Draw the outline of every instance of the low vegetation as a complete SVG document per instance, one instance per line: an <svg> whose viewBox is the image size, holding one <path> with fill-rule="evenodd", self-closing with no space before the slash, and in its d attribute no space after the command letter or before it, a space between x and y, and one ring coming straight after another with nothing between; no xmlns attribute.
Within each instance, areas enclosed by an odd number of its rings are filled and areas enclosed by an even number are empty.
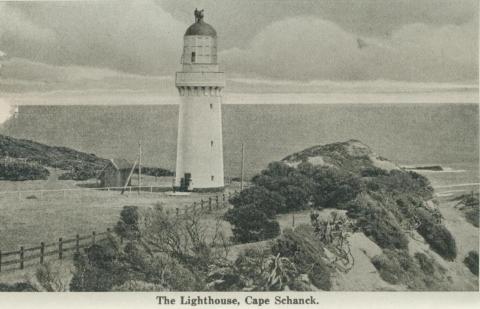
<svg viewBox="0 0 480 309"><path fill-rule="evenodd" d="M320 290L328 290L332 287L331 277L334 269L324 252L323 245L311 226L300 226L293 230L286 230L276 241L264 243L260 246L244 249L232 260L228 258L231 245L218 226L212 230L200 223L200 214L186 215L183 219L167 215L159 205L144 212L133 206L127 206L122 210L119 222L114 229L115 233L109 239L90 246L74 257L75 270L69 286L71 291L237 291L279 291L288 289L305 291ZM43 280L49 283L53 280Z"/></svg>
<svg viewBox="0 0 480 309"><path fill-rule="evenodd" d="M233 226L234 240L240 242L251 242L278 236L274 227L275 215L308 209L322 209L327 208L346 209L348 217L354 220L355 227L364 233L383 249L406 249L408 245L408 234L415 230L428 242L431 248L447 260L453 260L457 254L455 240L451 234L442 224L442 218L433 201L433 190L427 178L414 172L397 168L383 158L376 158L393 168L389 170L377 167L372 160L372 154L368 147L356 141L314 147L288 157L282 162L273 162L258 175L252 178L252 185L230 201L235 208L228 211L225 217ZM316 156L321 155L322 164L313 165L309 160L312 155Z"/></svg>
<svg viewBox="0 0 480 309"><path fill-rule="evenodd" d="M423 253L418 252L412 257L409 255L407 250L391 249L384 249L383 254L372 257L372 263L379 272L382 279L391 284L402 284L413 290L445 290L448 288L447 284L448 280L445 275L446 270L442 267L432 258Z"/></svg>
<svg viewBox="0 0 480 309"><path fill-rule="evenodd" d="M479 227L480 214L479 209L479 193L473 193L461 195L455 198L458 202L456 205L464 214L467 221L476 227Z"/></svg>
<svg viewBox="0 0 480 309"><path fill-rule="evenodd" d="M474 251L470 251L463 261L464 263L471 272L478 277L479 275L479 256L478 252Z"/></svg>
<svg viewBox="0 0 480 309"><path fill-rule="evenodd" d="M40 165L34 163L14 162L10 162L8 163L0 164L0 180L18 181L33 180L43 180L47 179L50 174L48 170L44 167Z"/></svg>
<svg viewBox="0 0 480 309"><path fill-rule="evenodd" d="M142 174L156 177L173 176L174 176L174 172L171 171L163 168L155 167L143 167L142 165L141 170ZM134 173L138 174L138 169L136 169L135 168Z"/></svg>
<svg viewBox="0 0 480 309"><path fill-rule="evenodd" d="M108 164L109 160L90 154L78 151L65 147L50 146L32 141L0 135L0 158L6 158L15 162L23 160L29 164L21 163L15 163L11 165L4 171L0 170L0 180L32 180L45 179L49 176L47 167L54 168L67 171L59 176L59 180L69 180L84 181L90 179L95 178L100 171ZM174 172L158 167L143 167L141 172L147 175L160 177L163 176L172 176Z"/></svg>

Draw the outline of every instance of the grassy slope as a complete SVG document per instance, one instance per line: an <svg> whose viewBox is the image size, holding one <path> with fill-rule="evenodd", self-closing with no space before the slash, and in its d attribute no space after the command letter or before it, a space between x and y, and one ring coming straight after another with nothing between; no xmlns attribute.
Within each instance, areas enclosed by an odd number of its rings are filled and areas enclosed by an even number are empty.
<svg viewBox="0 0 480 309"><path fill-rule="evenodd" d="M10 157L28 159L29 162L35 162L50 167L56 167L61 169L68 170L82 165L86 165L97 168L102 168L108 160L100 158L93 154L89 154L64 147L50 146L32 141L28 140L12 138L4 135L0 135L0 156L4 156L8 155Z"/></svg>

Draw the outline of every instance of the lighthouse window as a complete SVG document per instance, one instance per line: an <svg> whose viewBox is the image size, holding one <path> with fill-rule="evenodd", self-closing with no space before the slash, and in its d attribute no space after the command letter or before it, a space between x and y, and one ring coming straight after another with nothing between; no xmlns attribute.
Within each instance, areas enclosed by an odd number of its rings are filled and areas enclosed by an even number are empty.
<svg viewBox="0 0 480 309"><path fill-rule="evenodd" d="M192 52L191 57L191 62L194 63L195 63L196 57L196 56L195 52Z"/></svg>
<svg viewBox="0 0 480 309"><path fill-rule="evenodd" d="M214 145L214 141L212 139L211 144L212 149Z"/></svg>
<svg viewBox="0 0 480 309"><path fill-rule="evenodd" d="M210 109L213 109L213 104L210 104Z"/></svg>
<svg viewBox="0 0 480 309"><path fill-rule="evenodd" d="M211 181L214 181L214 176L212 174L211 179Z"/></svg>

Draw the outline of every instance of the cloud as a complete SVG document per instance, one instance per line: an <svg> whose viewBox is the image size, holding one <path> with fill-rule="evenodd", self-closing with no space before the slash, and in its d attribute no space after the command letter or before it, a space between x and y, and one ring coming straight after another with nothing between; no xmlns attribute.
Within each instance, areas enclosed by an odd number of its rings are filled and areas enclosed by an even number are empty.
<svg viewBox="0 0 480 309"><path fill-rule="evenodd" d="M132 74L110 69L82 66L60 66L31 61L26 59L14 57L4 61L1 69L0 92L9 93L32 93L37 92L74 91L82 91L86 93L94 91L129 91L157 93L176 93L174 82L173 74L169 76L155 76Z"/></svg>
<svg viewBox="0 0 480 309"><path fill-rule="evenodd" d="M389 38L383 39L359 36L346 31L333 22L313 17L294 17L272 23L255 36L249 46L244 49L235 48L220 53L228 71L251 75L302 80L320 79L339 80L365 80L386 79L412 81L457 81L476 80L478 75L478 35L473 22L457 25L448 25L437 27L417 23L403 26L393 32ZM359 46L359 38L363 46Z"/></svg>
<svg viewBox="0 0 480 309"><path fill-rule="evenodd" d="M131 81L140 87L140 77L121 75L172 76L179 68L183 33L192 19L192 8L203 5L207 9L206 19L218 29L220 56L229 76L238 76L301 81L322 80L389 80L445 82L458 82L478 80L478 38L476 2L468 0L458 2L438 0L406 1L380 1L375 0L353 1L281 1L272 5L271 1L223 1L205 0L180 2L167 0L161 1L138 0L140 1L18 2L0 3L0 49L18 60L11 62L8 71L8 89L14 88L13 81L33 82L38 89L53 89L57 86L76 89L82 86L80 81L86 81L84 87L93 88L95 80L99 87L131 87L126 81ZM19 59L31 62L22 64Z"/></svg>
<svg viewBox="0 0 480 309"><path fill-rule="evenodd" d="M156 74L169 70L174 71L179 62L182 46L182 35L187 26L175 19L152 1L145 1L81 2L35 2L2 4L3 15L9 17L10 22L1 22L0 45L9 55L57 65L81 65L115 69L133 73Z"/></svg>

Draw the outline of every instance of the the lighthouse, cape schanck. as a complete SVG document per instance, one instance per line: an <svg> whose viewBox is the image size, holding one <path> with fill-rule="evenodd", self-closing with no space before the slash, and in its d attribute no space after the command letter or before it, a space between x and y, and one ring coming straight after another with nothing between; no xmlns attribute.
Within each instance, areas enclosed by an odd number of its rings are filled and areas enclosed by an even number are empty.
<svg viewBox="0 0 480 309"><path fill-rule="evenodd" d="M184 36L184 46L181 60L182 66L182 71L176 73L176 86L181 97L179 113L175 186L181 191L197 191L220 190L224 187L223 153L222 136L222 115L221 111L222 91L225 85L224 73L220 72L217 60L217 35L215 29L203 20L203 10L195 9L195 23L188 28Z"/></svg>

